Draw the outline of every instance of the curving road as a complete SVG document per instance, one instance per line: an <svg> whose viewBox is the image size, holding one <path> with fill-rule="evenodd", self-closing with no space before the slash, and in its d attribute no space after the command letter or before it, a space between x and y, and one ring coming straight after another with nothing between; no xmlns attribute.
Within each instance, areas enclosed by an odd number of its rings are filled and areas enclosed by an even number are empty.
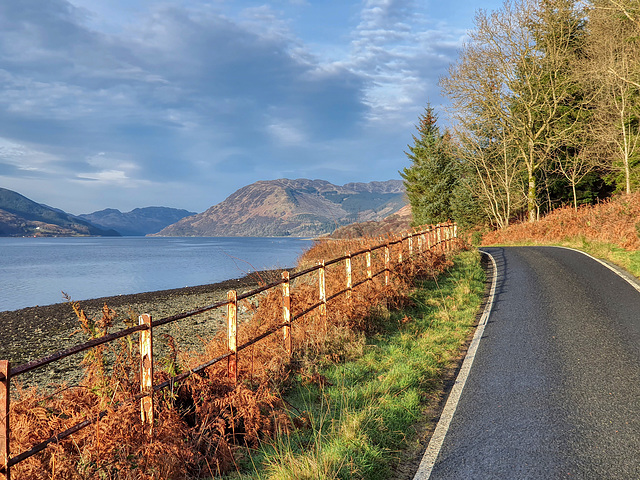
<svg viewBox="0 0 640 480"><path fill-rule="evenodd" d="M440 448L436 450L430 445L432 461L424 459L415 479L549 479L568 478L591 479L640 479L640 293L627 281L599 262L577 251L554 247L482 248L494 258L497 268L496 290L492 309L473 355L473 363Z"/></svg>

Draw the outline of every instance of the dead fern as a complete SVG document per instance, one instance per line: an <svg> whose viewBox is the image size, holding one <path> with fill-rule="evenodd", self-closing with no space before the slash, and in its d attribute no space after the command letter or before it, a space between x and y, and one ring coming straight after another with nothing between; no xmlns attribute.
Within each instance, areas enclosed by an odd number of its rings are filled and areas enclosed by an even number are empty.
<svg viewBox="0 0 640 480"><path fill-rule="evenodd" d="M58 386L53 396L38 388L26 389L18 386L11 407L11 438L12 454L22 451L106 410L108 415L68 439L54 443L40 453L12 468L15 478L43 479L182 479L210 477L234 470L244 447L255 448L262 440L309 426L305 412L297 412L293 419L282 397L294 376L322 386L327 380L317 373L320 364L361 355L365 344L364 335L384 327L384 309L406 304L415 277L434 278L452 264L443 252L427 251L415 254L405 263L397 264L401 246L393 243L389 248L392 264L387 285L384 273L369 280L364 255L352 258L353 284L363 282L348 295L340 295L328 301L326 317L311 307L319 303L317 275L307 275L292 281L291 292L293 356L287 355L282 342L282 290L275 287L241 304L252 319L238 327L238 341L240 345L268 331L276 332L238 355L238 384L231 383L227 377L227 362L219 362L154 396L156 417L152 439L141 424L139 405L134 399L140 388L140 358L135 335L91 349L83 359L84 380L78 387ZM184 352L171 336L161 336L169 353L154 366L154 384L160 383L228 352L225 331L204 340L199 352ZM361 238L343 241L320 241L304 254L298 263L300 268L379 244L382 240ZM90 339L104 337L114 326L119 315L105 304L98 318L89 318L78 303L67 299L78 318L79 333ZM326 267L327 296L332 296L346 287L345 263L340 262ZM372 253L372 270L377 273L384 269L384 256L381 250ZM131 311L121 319L125 326L134 326L136 315ZM409 258L404 245L404 259Z"/></svg>

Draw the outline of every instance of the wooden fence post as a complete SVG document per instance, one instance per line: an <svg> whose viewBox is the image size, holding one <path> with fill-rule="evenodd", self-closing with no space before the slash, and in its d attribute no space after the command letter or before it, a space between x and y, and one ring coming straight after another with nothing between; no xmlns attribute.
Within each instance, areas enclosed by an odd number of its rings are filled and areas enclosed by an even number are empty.
<svg viewBox="0 0 640 480"><path fill-rule="evenodd" d="M436 227L436 237L438 248L440 251L444 251L443 250L441 242L441 227L439 223Z"/></svg>
<svg viewBox="0 0 640 480"><path fill-rule="evenodd" d="M289 272L285 271L282 273L283 285L283 321L284 325L283 330L283 337L285 350L287 351L288 355L292 354L291 324L291 310L290 287L290 282L289 284L290 277Z"/></svg>
<svg viewBox="0 0 640 480"><path fill-rule="evenodd" d="M413 255L413 234L410 234L409 238L408 239L408 255L410 259Z"/></svg>
<svg viewBox="0 0 640 480"><path fill-rule="evenodd" d="M443 227L443 231L444 243L445 251L448 251L449 249L449 230L448 225L444 225Z"/></svg>
<svg viewBox="0 0 640 480"><path fill-rule="evenodd" d="M443 245L443 249L445 252L448 251L448 227L445 225L443 225L442 228Z"/></svg>
<svg viewBox="0 0 640 480"><path fill-rule="evenodd" d="M147 325L147 329L140 331L140 338L141 376L141 392L148 394L141 399L141 415L142 423L148 426L148 431L149 435L153 435L153 423L154 419L153 400L153 339L151 325L151 316L147 314L139 315L139 325Z"/></svg>
<svg viewBox="0 0 640 480"><path fill-rule="evenodd" d="M352 280L351 259L351 255L349 252L345 260L346 278L346 287L347 291L346 293L347 299L351 299L352 285Z"/></svg>
<svg viewBox="0 0 640 480"><path fill-rule="evenodd" d="M398 262L400 265L403 261L403 241L404 237L402 236L401 235L400 244L398 258Z"/></svg>
<svg viewBox="0 0 640 480"><path fill-rule="evenodd" d="M232 382L237 383L237 293L234 289L227 292L227 308L228 326L227 331L228 335L228 351L232 353L228 358L228 377Z"/></svg>
<svg viewBox="0 0 640 480"><path fill-rule="evenodd" d="M384 250L385 272L385 286L389 286L390 268L390 252L389 245L388 242L385 246Z"/></svg>
<svg viewBox="0 0 640 480"><path fill-rule="evenodd" d="M367 278L368 282L372 282L372 254L371 249L370 247L366 253L366 260L367 274Z"/></svg>
<svg viewBox="0 0 640 480"><path fill-rule="evenodd" d="M0 363L0 479L5 480L10 480L10 469L9 465L10 455L10 428L9 419L10 397L10 362L6 360L1 360Z"/></svg>
<svg viewBox="0 0 640 480"><path fill-rule="evenodd" d="M321 321L323 326L326 332L327 312L326 286L325 264L324 260L320 262L320 267L318 270L319 298L320 304L319 310L320 310Z"/></svg>

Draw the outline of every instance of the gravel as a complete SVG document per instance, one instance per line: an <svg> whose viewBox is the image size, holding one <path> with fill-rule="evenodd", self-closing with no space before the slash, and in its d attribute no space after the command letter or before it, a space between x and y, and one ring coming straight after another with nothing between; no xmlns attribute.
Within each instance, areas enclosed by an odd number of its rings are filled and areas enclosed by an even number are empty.
<svg viewBox="0 0 640 480"><path fill-rule="evenodd" d="M79 323L69 302L50 305L30 307L18 310L0 312L0 359L10 360L13 367L81 343L88 339L79 329ZM127 327L123 320L145 313L151 315L154 320L199 308L225 300L228 290L236 290L241 293L257 288L260 284L272 282L280 278L280 271L263 271L254 273L242 278L229 280L214 284L85 300L79 303L89 317L100 318L102 308L105 303L118 314L110 333ZM175 338L180 350L184 351L198 348L202 343L201 339L210 337L224 325L225 308L220 308L154 329L154 336L166 332ZM52 363L33 373L19 377L27 386L35 383L46 385L64 382L77 383L81 376L80 362L83 355L76 355L61 361ZM157 354L162 356L162 343Z"/></svg>

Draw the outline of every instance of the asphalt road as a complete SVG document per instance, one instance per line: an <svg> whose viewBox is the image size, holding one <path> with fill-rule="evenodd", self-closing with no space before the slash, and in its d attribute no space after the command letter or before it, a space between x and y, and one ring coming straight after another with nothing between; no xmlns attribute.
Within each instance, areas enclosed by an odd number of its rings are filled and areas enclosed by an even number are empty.
<svg viewBox="0 0 640 480"><path fill-rule="evenodd" d="M482 248L494 257L497 265L496 296L465 385L429 479L640 479L640 292L605 266L577 251L552 247Z"/></svg>

